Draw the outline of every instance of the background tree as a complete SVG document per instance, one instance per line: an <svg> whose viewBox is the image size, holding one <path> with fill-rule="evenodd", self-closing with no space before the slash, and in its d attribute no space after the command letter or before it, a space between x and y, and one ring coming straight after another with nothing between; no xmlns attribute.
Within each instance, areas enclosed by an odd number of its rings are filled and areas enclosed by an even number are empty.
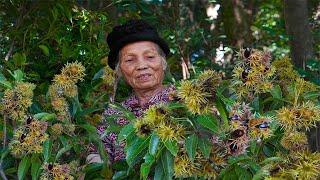
<svg viewBox="0 0 320 180"><path fill-rule="evenodd" d="M307 60L313 58L313 39L310 28L309 23L308 13L307 2L306 0L298 0L292 1L288 0L284 0L284 14L286 25L286 29L289 36L289 40L291 47L291 56L292 60L296 66L305 69L306 63Z"/></svg>

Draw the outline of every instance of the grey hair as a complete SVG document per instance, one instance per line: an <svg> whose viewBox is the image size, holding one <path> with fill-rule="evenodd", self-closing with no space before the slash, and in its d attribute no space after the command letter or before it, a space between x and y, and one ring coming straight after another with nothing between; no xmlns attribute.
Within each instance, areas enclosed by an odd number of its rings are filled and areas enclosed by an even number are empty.
<svg viewBox="0 0 320 180"><path fill-rule="evenodd" d="M154 44L156 45L156 49L158 53L161 57L163 65L163 70L166 71L167 69L167 65L166 56L164 52L159 46L160 45ZM115 71L118 77L121 77L122 75L120 68L120 61L121 55L121 51L119 51L118 55L116 61L117 59L117 63L116 66Z"/></svg>

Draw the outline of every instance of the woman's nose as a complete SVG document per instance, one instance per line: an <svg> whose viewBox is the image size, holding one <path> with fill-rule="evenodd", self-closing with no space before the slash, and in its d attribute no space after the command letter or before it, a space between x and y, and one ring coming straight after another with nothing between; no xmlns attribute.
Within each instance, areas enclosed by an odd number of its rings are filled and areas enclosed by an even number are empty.
<svg viewBox="0 0 320 180"><path fill-rule="evenodd" d="M143 70L148 68L147 64L143 58L139 58L137 62L137 69L139 70Z"/></svg>

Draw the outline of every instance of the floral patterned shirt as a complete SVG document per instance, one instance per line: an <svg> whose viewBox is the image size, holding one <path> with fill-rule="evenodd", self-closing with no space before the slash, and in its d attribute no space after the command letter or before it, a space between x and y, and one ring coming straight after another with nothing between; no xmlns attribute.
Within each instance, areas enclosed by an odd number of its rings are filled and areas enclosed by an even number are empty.
<svg viewBox="0 0 320 180"><path fill-rule="evenodd" d="M139 100L136 95L133 95L121 103L121 105L132 112L133 112L136 117L140 117L143 115L144 111L148 109L149 107L153 105L162 103L166 103L170 101L170 93L175 91L175 87L173 85L169 85L171 86L166 87L161 91L151 97L147 103L141 106L140 107ZM104 121L103 121L101 125L97 126L97 131L101 138L103 143L106 150L109 155L109 158L112 163L120 160L125 158L124 148L125 144L125 142L118 142L117 139L117 134L113 132L109 133L110 134L105 135L105 131L108 126L108 122ZM117 115L121 115L121 112L113 108L108 108L104 111L103 116ZM123 126L129 123L127 119L121 118L117 118L116 122L119 126Z"/></svg>

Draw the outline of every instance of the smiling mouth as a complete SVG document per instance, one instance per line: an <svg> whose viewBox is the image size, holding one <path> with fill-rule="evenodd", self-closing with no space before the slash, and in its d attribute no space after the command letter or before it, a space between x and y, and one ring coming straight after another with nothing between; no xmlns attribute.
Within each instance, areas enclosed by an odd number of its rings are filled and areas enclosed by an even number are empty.
<svg viewBox="0 0 320 180"><path fill-rule="evenodd" d="M142 74L138 76L137 77L138 80L142 81L146 81L150 78L148 77L151 77L151 74L147 73L146 74Z"/></svg>

